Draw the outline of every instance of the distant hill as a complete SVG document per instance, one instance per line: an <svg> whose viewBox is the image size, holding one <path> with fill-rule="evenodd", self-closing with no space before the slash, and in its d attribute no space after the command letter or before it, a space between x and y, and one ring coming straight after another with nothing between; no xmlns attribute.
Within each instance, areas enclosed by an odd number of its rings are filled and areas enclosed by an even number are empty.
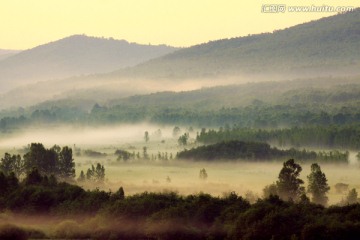
<svg viewBox="0 0 360 240"><path fill-rule="evenodd" d="M107 102L106 106L123 106L131 108L145 108L149 109L154 108L158 109L175 108L181 108L195 110L212 110L224 108L243 107L250 105L280 105L286 103L291 105L304 104L308 104L319 105L323 104L336 106L337 103L342 106L347 105L350 107L350 102L360 102L360 76L349 77L333 78L329 77L305 79L299 79L288 81L280 81L251 83L213 87L200 89L191 91L173 92L168 91L149 94L139 95L116 99Z"/></svg>
<svg viewBox="0 0 360 240"><path fill-rule="evenodd" d="M231 84L299 79L313 79L319 77L331 78L360 75L360 9L349 13L340 14L274 32L216 41L178 50L172 47L139 45L116 40L86 37L77 35L25 51L0 62L0 83L4 92L0 97L0 110L10 107L29 106L48 100L71 98L91 99L103 103L110 99L118 99L137 94L165 91L177 91ZM69 75L95 73L97 74L62 79L58 81L49 81L7 91L17 83L63 77ZM225 99L228 103L241 102L248 96L247 92L234 90L234 94ZM168 100L158 101L144 97L146 105L154 100L158 104L177 104L172 95ZM185 101L191 102L193 96L200 106L207 106L194 95L185 96ZM268 97L275 93L270 93L263 82L261 96ZM166 92L157 98L166 97ZM143 56L148 56L150 60L146 61ZM210 104L219 105L216 101ZM246 102L253 101L249 97ZM100 72L113 71L109 73Z"/></svg>
<svg viewBox="0 0 360 240"><path fill-rule="evenodd" d="M163 45L156 46L146 45L141 45L134 43L130 43L124 40L118 40L90 37L83 35L75 35L57 41L48 43L19 53L13 56L0 61L0 82L2 86L2 90L9 90L11 87L26 83L43 80L64 78L78 75L110 72L114 70L132 66L156 57L162 56L178 49Z"/></svg>
<svg viewBox="0 0 360 240"><path fill-rule="evenodd" d="M0 49L0 61L5 59L18 53L22 51L18 50L14 50Z"/></svg>
<svg viewBox="0 0 360 240"><path fill-rule="evenodd" d="M189 78L193 77L204 78L228 75L273 73L278 74L285 74L290 73L294 76L312 76L337 74L346 75L360 72L360 8L355 11L329 17L277 31L243 37L214 41L179 50L175 52L139 65L133 68L119 71L115 74L119 76L145 76L157 78Z"/></svg>

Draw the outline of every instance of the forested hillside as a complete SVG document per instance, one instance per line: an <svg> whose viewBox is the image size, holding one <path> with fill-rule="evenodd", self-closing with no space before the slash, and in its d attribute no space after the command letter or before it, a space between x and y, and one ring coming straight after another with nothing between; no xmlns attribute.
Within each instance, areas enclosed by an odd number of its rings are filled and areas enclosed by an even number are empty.
<svg viewBox="0 0 360 240"><path fill-rule="evenodd" d="M165 92L146 95L140 95L111 101L106 104L98 104L92 99L67 99L45 102L32 107L0 112L0 129L9 130L29 124L64 123L72 124L77 123L95 125L126 123L133 123L147 121L152 123L186 125L191 125L199 127L219 127L227 125L243 127L266 128L324 126L336 125L341 126L358 123L360 118L360 109L359 104L360 88L358 84L358 78L326 78L281 82L254 83L202 89L188 92ZM329 83L324 88L325 82Z"/></svg>
<svg viewBox="0 0 360 240"><path fill-rule="evenodd" d="M237 38L219 40L190 47L140 65L130 70L120 71L118 75L137 76L149 76L163 78L175 78L197 77L204 78L225 75L233 75L251 73L277 73L281 74L292 73L303 75L343 74L347 75L355 72L359 73L358 68L360 61L358 53L360 49L360 9L346 14L341 14L316 21L302 24L283 30Z"/></svg>

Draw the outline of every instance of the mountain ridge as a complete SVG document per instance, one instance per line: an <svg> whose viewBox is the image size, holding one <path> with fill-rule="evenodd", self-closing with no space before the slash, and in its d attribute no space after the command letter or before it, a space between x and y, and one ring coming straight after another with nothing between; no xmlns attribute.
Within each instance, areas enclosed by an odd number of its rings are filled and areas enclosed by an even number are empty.
<svg viewBox="0 0 360 240"><path fill-rule="evenodd" d="M134 43L130 43L124 40L120 40L90 37L83 35L74 35L55 41L40 45L36 47L26 50L0 61L0 82L8 88L21 84L44 80L65 78L75 76L110 72L118 69L132 66L148 60L171 52L177 50L176 48L164 45L159 45L155 46L149 45L142 45Z"/></svg>
<svg viewBox="0 0 360 240"><path fill-rule="evenodd" d="M120 76L150 76L156 78L176 77L180 78L195 77L199 78L206 77L214 77L243 74L273 73L277 72L298 74L308 73L313 76L317 73L324 74L336 74L344 70L359 73L360 57L356 52L360 52L360 8L352 12L344 13L297 25L270 33L255 34L244 37L217 40L182 49L138 65L132 68L120 70L112 74Z"/></svg>

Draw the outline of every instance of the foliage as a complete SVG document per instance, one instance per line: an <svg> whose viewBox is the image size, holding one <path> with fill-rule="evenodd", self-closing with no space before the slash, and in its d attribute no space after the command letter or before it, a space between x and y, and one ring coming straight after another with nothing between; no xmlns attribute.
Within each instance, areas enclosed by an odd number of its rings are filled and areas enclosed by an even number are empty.
<svg viewBox="0 0 360 240"><path fill-rule="evenodd" d="M315 163L311 165L311 173L307 176L309 184L308 187L308 192L312 194L312 200L314 203L321 204L326 206L327 204L328 198L326 194L330 189L330 188L327 183L327 179L325 175L321 170L320 166Z"/></svg>
<svg viewBox="0 0 360 240"><path fill-rule="evenodd" d="M40 174L47 175L54 175L59 178L65 180L73 180L75 176L75 167L74 160L72 157L72 149L66 146L62 148L56 145L49 149L47 149L40 143L32 143L29 148L28 152L24 154L23 158L19 155L10 155L9 153L5 153L4 157L1 159L0 166L1 170L6 174L10 174L12 172L19 178L23 176L26 173L31 173L35 167Z"/></svg>
<svg viewBox="0 0 360 240"><path fill-rule="evenodd" d="M83 170L81 170L80 174L77 180L80 184L81 183L85 181L86 179L86 177Z"/></svg>
<svg viewBox="0 0 360 240"><path fill-rule="evenodd" d="M293 201L299 200L300 196L304 193L304 187L300 186L304 183L299 177L301 170L302 172L302 168L299 164L295 163L294 159L289 159L289 160L283 163L283 167L280 172L279 175L278 180L276 183L277 188L279 195L282 199L289 200L295 200Z"/></svg>
<svg viewBox="0 0 360 240"><path fill-rule="evenodd" d="M245 73L261 73L270 75L277 72L284 74L291 72L304 75L311 73L331 72L344 66L356 68L359 59L356 53L359 49L358 21L360 14L358 9L350 12L299 25L270 33L264 33L214 41L179 50L173 53L138 66L130 71L123 71L124 76L135 76L139 78L149 77L157 79L168 78L212 78L220 76L241 76Z"/></svg>
<svg viewBox="0 0 360 240"><path fill-rule="evenodd" d="M189 137L189 133L185 133L179 137L178 140L179 145L185 146L186 145L187 145Z"/></svg>
<svg viewBox="0 0 360 240"><path fill-rule="evenodd" d="M148 142L150 138L149 139L149 135L148 131L145 131L144 135L144 139L146 143Z"/></svg>
<svg viewBox="0 0 360 240"><path fill-rule="evenodd" d="M298 80L283 82L265 82L217 87L185 92L166 92L144 95L139 95L112 101L103 106L95 104L90 112L88 106L81 110L82 101L68 103L64 105L63 100L48 102L24 109L4 111L0 112L0 130L5 133L29 126L44 126L58 124L112 125L122 123L140 123L146 121L153 123L168 124L181 126L214 127L235 125L242 128L269 129L299 127L318 127L358 125L360 118L360 92L359 77L337 78L323 78ZM360 146L358 141L354 138L357 134L351 134L351 140L345 140L339 136L335 141L334 146L338 145L337 141L344 146L351 141L351 148L355 145ZM321 141L321 130L313 141ZM177 127L180 131L173 136L177 139L181 133L181 129ZM285 138L287 144L291 144L291 138ZM329 140L319 144L333 144ZM250 141L259 141L255 138ZM220 141L229 139L218 139Z"/></svg>
<svg viewBox="0 0 360 240"><path fill-rule="evenodd" d="M199 177L200 179L205 180L207 179L208 175L205 169L204 168L200 170Z"/></svg>
<svg viewBox="0 0 360 240"><path fill-rule="evenodd" d="M225 160L260 160L264 161L275 160L282 160L290 158L295 158L301 161L320 160L318 161L345 163L348 161L348 152L343 153L336 151L332 151L328 153L322 152L317 153L313 151L297 150L293 148L285 150L270 147L270 145L266 143L237 141L230 141L228 142L222 142L211 145L202 146L188 150L185 149L177 154L177 158L181 159L190 160L224 161Z"/></svg>
<svg viewBox="0 0 360 240"><path fill-rule="evenodd" d="M222 197L216 197L203 193L193 195L183 196L173 192L151 193L147 192L126 196L122 187L114 193L97 190L85 191L80 187L69 184L51 180L35 169L26 175L25 180L16 185L6 188L6 194L1 194L0 201L2 209L8 209L19 214L39 213L49 217L53 216L57 219L66 219L55 226L51 238L113 239L241 239L352 239L360 233L360 205L333 206L326 208L320 205L311 203L302 196L297 202L291 201L285 201L275 195L271 194L263 199L259 199L252 204L234 192L227 193ZM286 161L279 175L279 181L267 189L275 188L282 194L284 185L293 187L285 188L298 197L301 181L297 178L302 168L292 160ZM22 233L26 240L30 233L15 226L6 227L0 226L0 236L4 239L11 235L10 239L16 239L14 234ZM10 186L13 176L0 175L0 184ZM84 215L88 219L93 216L87 223L79 224L78 219L79 214ZM39 238L49 237L43 235Z"/></svg>
<svg viewBox="0 0 360 240"><path fill-rule="evenodd" d="M127 161L131 158L134 158L133 154L132 154L129 152L124 150L118 149L114 152L116 153L114 154L118 156L117 160L120 160Z"/></svg>
<svg viewBox="0 0 360 240"><path fill-rule="evenodd" d="M265 129L243 128L238 127L230 128L220 128L218 131L214 130L207 130L203 129L197 136L197 141L206 144L211 144L223 141L239 140L246 141L251 141L272 142L282 147L291 146L299 147L300 146L308 146L322 148L333 148L356 149L360 149L360 138L358 137L360 134L360 125L355 124L353 125L345 125L341 126L331 125L297 127L277 129Z"/></svg>
<svg viewBox="0 0 360 240"><path fill-rule="evenodd" d="M2 158L1 159L0 166L1 170L5 175L9 175L12 171L16 176L17 178L21 177L24 174L25 170L24 161L22 160L20 155L10 155L9 153L5 153L4 157Z"/></svg>
<svg viewBox="0 0 360 240"><path fill-rule="evenodd" d="M106 153L103 153L99 152L89 149L87 150L85 150L84 153L86 156L95 158L99 158L107 156Z"/></svg>
<svg viewBox="0 0 360 240"><path fill-rule="evenodd" d="M353 204L358 203L359 199L358 201L358 194L355 188L354 188L349 191L345 201L346 201L347 204Z"/></svg>
<svg viewBox="0 0 360 240"><path fill-rule="evenodd" d="M86 173L86 180L89 181L96 182L94 183L100 184L104 183L105 179L105 170L104 166L97 162L96 167L93 165L90 166L92 167L88 169Z"/></svg>

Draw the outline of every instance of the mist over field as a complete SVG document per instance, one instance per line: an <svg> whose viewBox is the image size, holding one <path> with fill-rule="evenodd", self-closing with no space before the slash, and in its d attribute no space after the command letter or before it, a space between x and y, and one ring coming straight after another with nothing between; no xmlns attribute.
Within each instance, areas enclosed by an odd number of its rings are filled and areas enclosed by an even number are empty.
<svg viewBox="0 0 360 240"><path fill-rule="evenodd" d="M195 194L202 192L218 196L234 191L253 202L262 197L264 187L276 181L282 164L281 160L267 159L260 161L250 162L245 160L231 161L227 159L218 159L214 162L203 161L191 162L175 158L177 153L185 149L195 148L200 145L194 141L200 129L194 129L190 134L189 144L184 146L179 145L177 137L173 136L173 126L164 126L146 123L136 124L119 125L104 127L76 126L56 126L45 128L34 127L22 130L21 132L10 134L0 139L0 153L9 152L15 154L23 154L30 143L42 143L45 147L49 148L55 145L70 146L74 153L78 151L79 155L74 155L77 176L81 170L85 171L92 164L100 163L104 165L106 170L106 183L101 188L105 190L110 189L115 192L120 185L125 188L127 195L131 195L148 191L152 192L175 191L182 195ZM338 183L344 183L359 189L359 163L356 156L357 152L351 151L349 157L349 164L335 164L325 163L322 167L328 178L329 184L332 188L329 194L329 204L335 204L339 202L345 197L344 193L335 192L334 186ZM152 159L135 159L127 161L119 160L115 153L118 148L131 152L139 152L142 156L144 147L148 148L147 153ZM301 164L304 170L301 176L304 180L309 173L311 162ZM160 153L172 154L173 158L164 160L154 158ZM209 177L205 180L199 178L199 171L205 168ZM104 155L95 157L86 154L86 150L93 150ZM146 142L144 138L145 131L149 133L150 140ZM181 133L187 132L188 128L180 125ZM86 188L94 188L89 184L84 184ZM161 135L156 135L160 129Z"/></svg>
<svg viewBox="0 0 360 240"><path fill-rule="evenodd" d="M98 147L102 148L107 147L118 147L130 145L133 143L139 144L144 143L144 132L147 131L150 133L150 137L156 139L157 144L160 143L161 139L170 139L170 141L174 141L172 138L172 128L169 126L163 126L145 123L140 124L125 124L121 125L97 127L83 126L54 126L46 128L32 127L23 130L17 133L11 134L0 139L1 148L11 148L20 149L33 142L39 142L48 147L52 147L53 145L70 146L70 147L74 145L81 146ZM161 137L154 136L155 132L161 128Z"/></svg>

